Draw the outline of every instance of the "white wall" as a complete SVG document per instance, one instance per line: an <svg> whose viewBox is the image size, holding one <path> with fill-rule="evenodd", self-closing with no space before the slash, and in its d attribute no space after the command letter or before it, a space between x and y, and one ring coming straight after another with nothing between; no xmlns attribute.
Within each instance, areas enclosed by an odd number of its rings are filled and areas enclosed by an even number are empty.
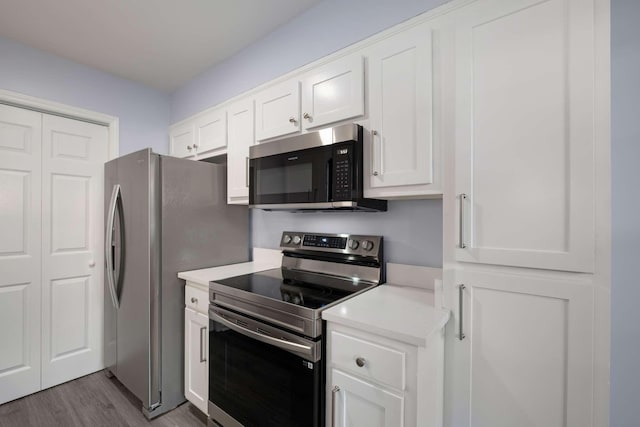
<svg viewBox="0 0 640 427"><path fill-rule="evenodd" d="M611 347L611 427L636 427L640 425L640 325L640 198L640 89L640 0L612 0L611 20L612 28L611 52L612 72L612 240Z"/></svg>
<svg viewBox="0 0 640 427"><path fill-rule="evenodd" d="M157 152L166 154L168 145L169 107L169 95L141 85L26 46L5 38L0 38L0 88L40 98L119 117L120 133L120 154L124 154L147 147L151 147Z"/></svg>

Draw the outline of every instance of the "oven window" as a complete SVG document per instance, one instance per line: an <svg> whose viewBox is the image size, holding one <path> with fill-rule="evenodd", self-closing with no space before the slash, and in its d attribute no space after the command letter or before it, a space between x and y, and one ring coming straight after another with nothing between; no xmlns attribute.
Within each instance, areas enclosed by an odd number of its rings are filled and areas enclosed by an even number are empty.
<svg viewBox="0 0 640 427"><path fill-rule="evenodd" d="M246 427L254 426L277 427L321 426L322 375L320 362L312 363L285 351L244 336L210 320L209 379L209 400Z"/></svg>
<svg viewBox="0 0 640 427"><path fill-rule="evenodd" d="M313 167L312 163L301 163L283 167L261 169L257 171L257 195L303 193L311 193L313 186Z"/></svg>

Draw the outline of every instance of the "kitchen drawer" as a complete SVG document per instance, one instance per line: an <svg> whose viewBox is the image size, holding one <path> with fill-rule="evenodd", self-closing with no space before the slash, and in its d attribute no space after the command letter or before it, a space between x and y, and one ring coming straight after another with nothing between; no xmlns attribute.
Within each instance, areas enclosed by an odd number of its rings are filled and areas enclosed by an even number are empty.
<svg viewBox="0 0 640 427"><path fill-rule="evenodd" d="M198 312L208 315L208 307L209 303L208 296L208 292L187 284L185 287L185 304L187 308L190 308Z"/></svg>
<svg viewBox="0 0 640 427"><path fill-rule="evenodd" d="M406 353L402 351L340 333L332 330L330 338L330 359L333 366L385 385L401 390L405 390L406 366ZM357 362L359 358L363 359L364 365L360 367Z"/></svg>

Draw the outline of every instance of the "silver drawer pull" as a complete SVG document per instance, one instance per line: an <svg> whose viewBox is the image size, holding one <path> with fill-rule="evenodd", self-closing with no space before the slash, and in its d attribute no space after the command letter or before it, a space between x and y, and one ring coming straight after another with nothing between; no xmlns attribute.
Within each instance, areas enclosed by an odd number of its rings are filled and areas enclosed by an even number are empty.
<svg viewBox="0 0 640 427"><path fill-rule="evenodd" d="M191 303L196 304L197 304L198 300L197 298L193 297L191 297Z"/></svg>
<svg viewBox="0 0 640 427"><path fill-rule="evenodd" d="M361 367L365 366L366 362L365 358L359 357L355 360L357 366L360 367Z"/></svg>

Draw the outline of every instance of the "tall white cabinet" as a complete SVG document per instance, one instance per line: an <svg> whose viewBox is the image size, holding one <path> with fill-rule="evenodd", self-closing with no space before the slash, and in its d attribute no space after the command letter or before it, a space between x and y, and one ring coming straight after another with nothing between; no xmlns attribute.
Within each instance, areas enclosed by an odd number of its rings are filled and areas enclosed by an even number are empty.
<svg viewBox="0 0 640 427"><path fill-rule="evenodd" d="M451 427L532 425L549 427L601 425L607 414L608 343L609 217L598 205L608 205L608 100L606 96L608 54L606 1L554 0L478 0L452 12L441 40L447 55L444 62L445 138L452 142L447 148L447 170L443 210L444 226L445 302L456 318L447 329L447 360L445 376L445 425Z"/></svg>
<svg viewBox="0 0 640 427"><path fill-rule="evenodd" d="M106 127L0 104L0 198L3 208L0 212L0 307L0 403L5 402L101 369L102 363L103 215L103 164L108 158L108 132Z"/></svg>

